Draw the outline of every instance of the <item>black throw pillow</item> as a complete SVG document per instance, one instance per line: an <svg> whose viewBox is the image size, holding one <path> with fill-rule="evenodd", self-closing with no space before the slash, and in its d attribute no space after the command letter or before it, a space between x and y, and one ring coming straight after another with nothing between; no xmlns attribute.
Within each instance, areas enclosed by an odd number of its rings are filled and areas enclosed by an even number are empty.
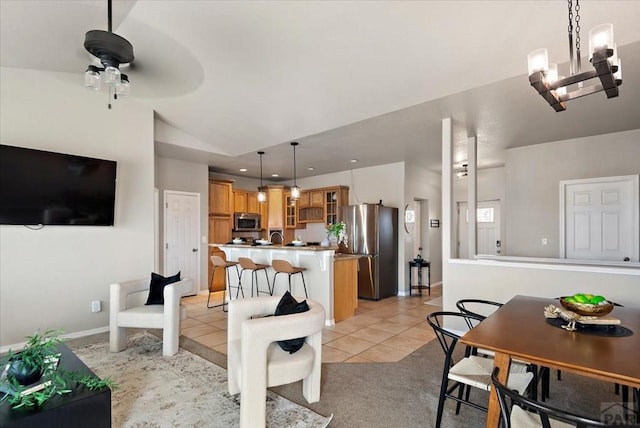
<svg viewBox="0 0 640 428"><path fill-rule="evenodd" d="M275 315L276 316L300 313L308 311L309 307L306 300L298 303L288 290L282 297L276 308ZM285 351L291 354L295 353L303 346L305 339L303 336L302 338L298 338L278 341L279 346Z"/></svg>
<svg viewBox="0 0 640 428"><path fill-rule="evenodd" d="M151 279L148 298L146 304L147 305L164 305L164 296L163 294L165 286L180 281L180 270L177 274L165 278L161 275L155 273L151 273Z"/></svg>

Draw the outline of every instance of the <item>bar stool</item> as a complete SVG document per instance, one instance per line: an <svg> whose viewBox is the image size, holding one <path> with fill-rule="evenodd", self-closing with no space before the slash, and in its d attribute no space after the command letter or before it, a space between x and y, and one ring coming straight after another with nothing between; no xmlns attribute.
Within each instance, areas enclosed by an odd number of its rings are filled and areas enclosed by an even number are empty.
<svg viewBox="0 0 640 428"><path fill-rule="evenodd" d="M239 276L239 286L242 287L241 282L242 275L245 270L251 271L251 295L253 298L254 282L255 277L255 282L256 298L260 292L267 294L272 295L272 291L268 279L267 271L265 270L271 265L265 264L258 264L248 258L243 257L239 257L238 261L241 267L241 270ZM267 280L268 291L260 291L258 286L258 282L257 271L261 270L264 271L266 280ZM244 298L244 292L243 295Z"/></svg>
<svg viewBox="0 0 640 428"><path fill-rule="evenodd" d="M288 274L289 291L291 294L291 276L295 274L301 274L302 279L305 292L305 297L308 298L307 290L303 272L307 268L299 267L294 267L288 262L284 260L274 259L272 262L272 266L275 272L273 280L273 291L275 291L275 284L276 278L279 273L284 273Z"/></svg>
<svg viewBox="0 0 640 428"><path fill-rule="evenodd" d="M230 267L235 266L238 277L238 281L240 281L240 274L237 266L238 262L231 261L227 261L219 256L211 255L211 261L213 265L213 270L211 278L209 285L209 293L207 303L207 308L214 308L219 306L223 306L223 311L226 312L225 307L227 305L226 298L226 288L233 288L230 284L230 277L228 269ZM214 292L213 285L215 274L217 268L222 268L226 271L227 277L226 285L223 291L223 303L221 304L209 306L211 293ZM239 284L237 288L238 288L236 298L238 298L238 295L241 288ZM244 292L243 295L244 298Z"/></svg>

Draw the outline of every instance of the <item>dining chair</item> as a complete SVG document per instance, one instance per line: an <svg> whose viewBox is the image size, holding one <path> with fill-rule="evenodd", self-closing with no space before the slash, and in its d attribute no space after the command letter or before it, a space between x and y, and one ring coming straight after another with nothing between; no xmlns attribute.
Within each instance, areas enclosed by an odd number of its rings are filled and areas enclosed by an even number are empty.
<svg viewBox="0 0 640 428"><path fill-rule="evenodd" d="M466 314L474 315L483 319L502 306L503 304L498 302L481 299L461 299L456 302L456 306L459 311ZM550 371L548 367L542 367L538 368L538 366L527 362L522 363L529 365L529 369L533 374L533 378L531 392L533 398L537 399L537 386L539 381L541 385L541 396L542 400L549 397ZM487 350L479 349L478 352L487 355L494 356L493 352ZM469 328L473 327L471 323L467 323Z"/></svg>
<svg viewBox="0 0 640 428"><path fill-rule="evenodd" d="M539 427L549 428L554 427L575 427L579 428L598 427L611 427L612 425L598 420L594 420L560 408L549 406L549 405L524 396L510 387L503 384L498 380L499 368L495 368L492 373L491 378L492 383L496 391L500 407L502 428ZM509 404L507 401L507 396L509 399Z"/></svg>
<svg viewBox="0 0 640 428"><path fill-rule="evenodd" d="M478 316L456 312L441 311L432 313L427 316L427 322L432 327L445 354L436 420L436 428L440 428L444 407L444 403L447 398L456 401L456 415L459 414L461 403L486 412L487 408L470 400L469 394L471 386L488 392L491 388L491 375L494 363L491 357L474 355L474 349L466 347L464 353L454 352L462 333L454 328L464 328L464 325L477 325L483 318ZM523 393L528 387L533 377L532 373L528 371L527 365L516 362L512 362L510 370L509 381L509 387Z"/></svg>

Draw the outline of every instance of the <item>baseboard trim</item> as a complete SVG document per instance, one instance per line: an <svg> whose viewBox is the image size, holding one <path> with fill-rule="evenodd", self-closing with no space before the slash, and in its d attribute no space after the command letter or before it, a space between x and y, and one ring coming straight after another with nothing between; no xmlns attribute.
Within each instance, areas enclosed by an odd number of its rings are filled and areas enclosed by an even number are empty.
<svg viewBox="0 0 640 428"><path fill-rule="evenodd" d="M73 339L92 335L107 332L109 331L109 326L106 326L93 329L80 331L71 333L63 334L60 337L63 339ZM7 345L0 347L0 354L6 353L10 350L17 351L23 348L27 342L16 343L18 344Z"/></svg>

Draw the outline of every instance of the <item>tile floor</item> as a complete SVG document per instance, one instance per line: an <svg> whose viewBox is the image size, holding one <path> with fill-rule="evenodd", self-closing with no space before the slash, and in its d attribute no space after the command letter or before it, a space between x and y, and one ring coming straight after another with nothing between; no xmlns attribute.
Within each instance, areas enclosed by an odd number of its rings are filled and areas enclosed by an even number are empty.
<svg viewBox="0 0 640 428"><path fill-rule="evenodd" d="M415 294L410 297L394 297L373 301L360 299L355 316L324 329L322 363L353 362L397 362L435 337L433 332L424 319L430 313L442 307L427 303L441 296L441 287L432 287L430 296L424 291L422 297ZM227 316L220 307L208 309L206 306L207 296L200 295L182 299L187 309L187 317L182 323L182 334L226 355L226 338ZM211 304L220 303L220 296ZM212 294L212 301L217 297Z"/></svg>

